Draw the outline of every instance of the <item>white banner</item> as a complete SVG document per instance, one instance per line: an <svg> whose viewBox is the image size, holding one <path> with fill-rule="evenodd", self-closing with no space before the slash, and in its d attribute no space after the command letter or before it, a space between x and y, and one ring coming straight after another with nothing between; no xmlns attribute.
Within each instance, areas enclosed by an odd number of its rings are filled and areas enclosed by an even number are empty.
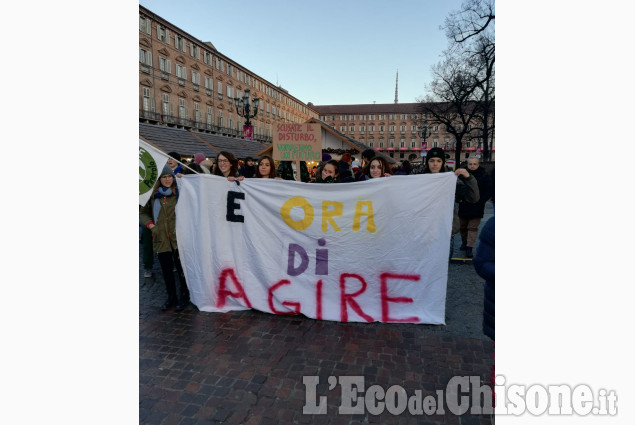
<svg viewBox="0 0 635 425"><path fill-rule="evenodd" d="M253 308L275 314L302 314L312 318L348 322L396 322L445 324L445 304L449 250L456 179L454 173L441 173L390 177L354 183L330 184L314 184L266 179L246 179L238 184L214 175L187 175L179 180L180 195L176 210L179 251L192 301L201 311L220 312Z"/></svg>
<svg viewBox="0 0 635 425"><path fill-rule="evenodd" d="M145 205L150 197L154 186L159 177L160 173L167 162L169 156L155 148L140 138L139 141L139 205Z"/></svg>

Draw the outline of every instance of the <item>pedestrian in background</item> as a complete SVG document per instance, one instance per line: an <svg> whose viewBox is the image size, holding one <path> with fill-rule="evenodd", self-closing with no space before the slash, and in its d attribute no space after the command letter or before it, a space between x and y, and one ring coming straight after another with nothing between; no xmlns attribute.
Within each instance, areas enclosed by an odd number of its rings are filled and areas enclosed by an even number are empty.
<svg viewBox="0 0 635 425"><path fill-rule="evenodd" d="M189 293L179 257L176 233L176 218L175 209L178 199L178 190L172 168L166 164L163 169L149 200L140 213L140 218L145 227L152 232L153 250L157 255L160 264L168 298L161 308L165 311L175 306L178 311L184 309L189 303ZM178 295L174 273L176 267L180 285Z"/></svg>
<svg viewBox="0 0 635 425"><path fill-rule="evenodd" d="M167 161L167 165L173 170L173 174L175 175L183 172L183 168L180 162L182 158L180 154L175 151L167 153L169 157Z"/></svg>
<svg viewBox="0 0 635 425"><path fill-rule="evenodd" d="M242 165L239 169L239 175L244 177L247 178L251 178L255 176L256 172L256 168L254 158L250 156L248 156L245 160L245 164Z"/></svg>
<svg viewBox="0 0 635 425"><path fill-rule="evenodd" d="M467 170L477 181L479 192L479 200L473 203L465 202L459 204L458 214L460 222L460 231L462 243L460 249L465 251L467 258L473 258L473 248L478 236L478 230L481 220L484 215L485 204L490 198L493 190L491 180L485 169L479 166L479 158L472 156L467 159Z"/></svg>

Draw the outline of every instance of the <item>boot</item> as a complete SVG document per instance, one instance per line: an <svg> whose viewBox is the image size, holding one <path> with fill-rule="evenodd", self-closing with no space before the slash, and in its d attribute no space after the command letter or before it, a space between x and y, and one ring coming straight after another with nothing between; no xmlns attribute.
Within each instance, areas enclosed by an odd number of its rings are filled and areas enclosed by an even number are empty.
<svg viewBox="0 0 635 425"><path fill-rule="evenodd" d="M470 247L466 247L465 250L466 254L466 258L473 258L473 254L472 249L474 248Z"/></svg>
<svg viewBox="0 0 635 425"><path fill-rule="evenodd" d="M462 243L459 249L461 250L465 250L467 247L466 242L464 241L462 241Z"/></svg>

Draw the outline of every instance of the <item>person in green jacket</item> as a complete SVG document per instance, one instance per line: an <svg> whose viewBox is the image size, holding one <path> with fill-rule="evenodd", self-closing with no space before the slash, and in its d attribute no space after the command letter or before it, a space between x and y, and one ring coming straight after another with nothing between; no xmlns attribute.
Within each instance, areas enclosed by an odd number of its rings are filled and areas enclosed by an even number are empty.
<svg viewBox="0 0 635 425"><path fill-rule="evenodd" d="M176 228L176 218L175 209L178 198L178 191L175 177L171 168L167 164L163 169L151 196L148 202L142 209L140 213L141 222L152 232L153 248L157 255L161 268L168 298L162 307L163 312L175 306L178 311L184 309L189 303L189 293L179 257L175 226ZM174 271L176 267L180 285L178 298Z"/></svg>

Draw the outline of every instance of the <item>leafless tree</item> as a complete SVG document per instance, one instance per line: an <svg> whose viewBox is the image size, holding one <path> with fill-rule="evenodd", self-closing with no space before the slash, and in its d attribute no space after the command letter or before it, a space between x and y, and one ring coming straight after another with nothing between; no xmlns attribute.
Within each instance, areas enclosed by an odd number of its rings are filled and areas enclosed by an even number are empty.
<svg viewBox="0 0 635 425"><path fill-rule="evenodd" d="M473 64L460 60L450 54L446 54L445 59L432 67L433 80L427 87L428 94L423 99L419 99L420 105L420 112L430 117L432 121L445 126L445 131L453 136L455 140L455 157L456 165L460 164L460 157L464 138L471 139L472 125L475 121L475 117L478 112L475 96L478 87L475 83L472 71Z"/></svg>
<svg viewBox="0 0 635 425"><path fill-rule="evenodd" d="M476 109L471 122L475 131L466 135L469 140L478 139L483 141L483 153L486 160L490 158L492 136L494 131L495 113L494 103L495 99L495 5L494 0L465 0L459 10L449 14L441 28L445 32L449 42L449 47L445 53L446 61L450 58L454 61L464 64L464 80L469 81L476 87L471 93L469 101L474 103Z"/></svg>

